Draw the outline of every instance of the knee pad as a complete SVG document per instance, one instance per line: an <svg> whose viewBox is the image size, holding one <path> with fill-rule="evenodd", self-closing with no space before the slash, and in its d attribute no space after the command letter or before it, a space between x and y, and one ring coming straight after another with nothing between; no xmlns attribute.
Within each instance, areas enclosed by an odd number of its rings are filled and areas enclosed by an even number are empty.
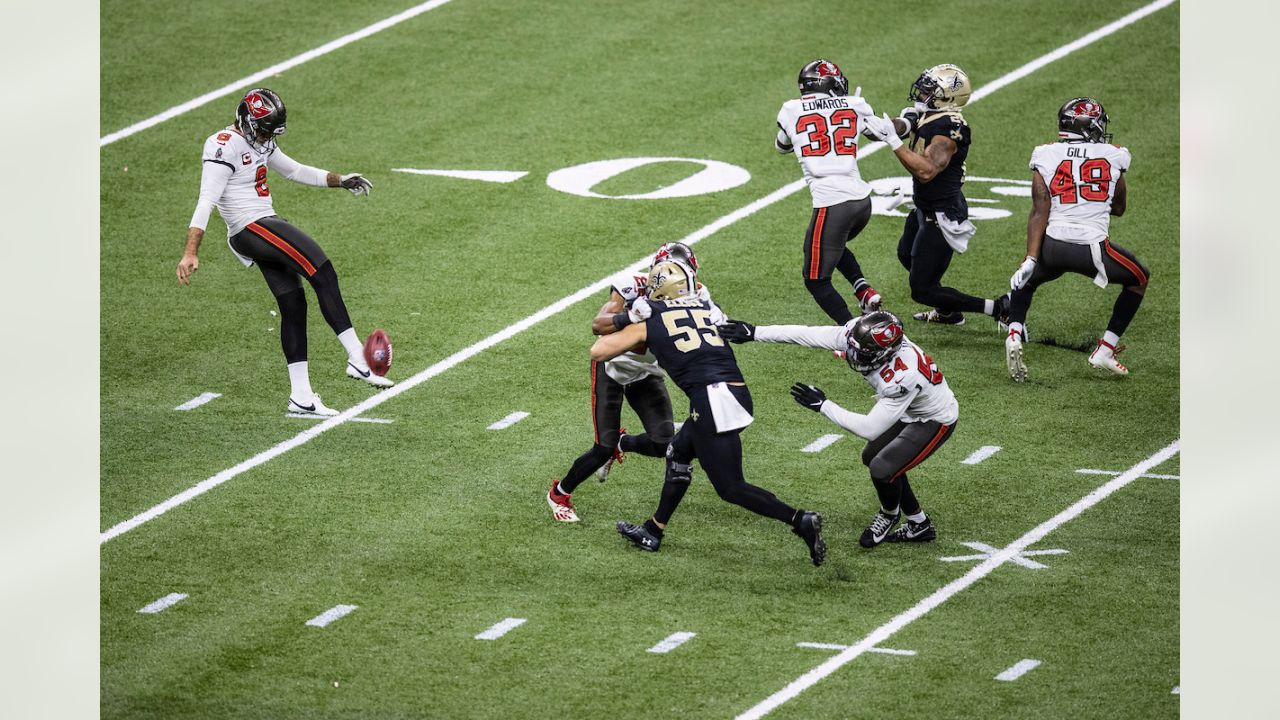
<svg viewBox="0 0 1280 720"><path fill-rule="evenodd" d="M693 467L692 462L686 463L681 463L671 457L672 454L669 446L666 462L665 482L681 484L690 484L692 479L692 471Z"/></svg>

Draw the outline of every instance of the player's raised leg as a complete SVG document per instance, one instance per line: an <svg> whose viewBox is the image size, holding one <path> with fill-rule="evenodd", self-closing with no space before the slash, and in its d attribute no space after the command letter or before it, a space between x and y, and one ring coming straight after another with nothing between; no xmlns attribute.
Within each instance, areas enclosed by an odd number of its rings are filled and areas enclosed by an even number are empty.
<svg viewBox="0 0 1280 720"><path fill-rule="evenodd" d="M1090 365L1120 375L1128 375L1129 369L1115 358L1123 348L1118 342L1141 305L1151 273L1131 252L1107 240L1102 244L1106 257L1104 261L1110 279L1122 283L1123 288L1116 300L1107 329L1089 358Z"/></svg>

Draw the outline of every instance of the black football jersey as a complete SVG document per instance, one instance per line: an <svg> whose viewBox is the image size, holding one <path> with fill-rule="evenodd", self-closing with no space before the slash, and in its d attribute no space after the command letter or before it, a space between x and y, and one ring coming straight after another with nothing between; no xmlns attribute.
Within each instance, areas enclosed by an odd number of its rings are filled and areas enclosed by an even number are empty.
<svg viewBox="0 0 1280 720"><path fill-rule="evenodd" d="M659 364L682 391L689 395L695 389L719 382L743 382L743 378L729 343L720 337L717 329L710 319L710 304L694 298L667 301L651 301L652 314L647 321L647 347Z"/></svg>
<svg viewBox="0 0 1280 720"><path fill-rule="evenodd" d="M967 206L962 191L965 174L965 164L971 141L971 130L959 112L937 112L923 116L911 136L909 149L922 155L935 136L947 136L956 143L957 149L948 166L928 183L922 183L918 179L913 181L913 199L915 206L927 212L943 211L957 221L967 218Z"/></svg>

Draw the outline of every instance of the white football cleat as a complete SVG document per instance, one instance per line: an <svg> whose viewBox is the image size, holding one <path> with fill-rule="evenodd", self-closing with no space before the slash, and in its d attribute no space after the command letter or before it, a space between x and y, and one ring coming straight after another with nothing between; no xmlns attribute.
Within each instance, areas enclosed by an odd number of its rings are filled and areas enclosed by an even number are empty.
<svg viewBox="0 0 1280 720"><path fill-rule="evenodd" d="M386 377L375 374L366 366L361 368L349 361L346 368L346 373L349 377L360 380L376 387L382 388L394 386L394 382Z"/></svg>
<svg viewBox="0 0 1280 720"><path fill-rule="evenodd" d="M557 492L558 480L553 482L546 496L547 503L552 508L554 520L561 522L578 522L579 520L569 495L564 495Z"/></svg>
<svg viewBox="0 0 1280 720"><path fill-rule="evenodd" d="M319 395L313 393L312 396L305 401L300 401L291 397L288 402L286 410L290 413L313 416L328 417L339 415L339 411L328 407L322 403Z"/></svg>
<svg viewBox="0 0 1280 720"><path fill-rule="evenodd" d="M1023 352L1023 345L1018 332L1008 334L1006 341L1006 359L1010 378L1016 382L1024 382L1027 377L1027 368L1024 361Z"/></svg>
<svg viewBox="0 0 1280 720"><path fill-rule="evenodd" d="M1117 348L1099 339L1099 343L1088 359L1090 365L1096 368L1110 371L1116 375L1127 376L1129 372L1128 368L1117 361L1116 355L1124 349L1123 345Z"/></svg>

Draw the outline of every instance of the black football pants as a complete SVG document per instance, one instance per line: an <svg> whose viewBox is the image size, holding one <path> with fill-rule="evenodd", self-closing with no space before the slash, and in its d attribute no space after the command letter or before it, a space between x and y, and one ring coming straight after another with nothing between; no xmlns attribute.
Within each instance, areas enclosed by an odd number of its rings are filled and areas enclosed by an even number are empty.
<svg viewBox="0 0 1280 720"><path fill-rule="evenodd" d="M944 313L959 312L985 312L985 299L963 293L953 288L940 285L942 278L950 264L954 251L947 242L934 217L917 208L907 217L897 250L898 260L909 272L909 284L912 298L915 302L935 308Z"/></svg>
<svg viewBox="0 0 1280 720"><path fill-rule="evenodd" d="M868 442L862 453L862 462L867 466L882 507L887 510L898 508L907 515L919 513L921 506L910 486L906 473L929 457L948 440L954 431L956 424L944 425L935 421L909 423L898 421L881 435Z"/></svg>
<svg viewBox="0 0 1280 720"><path fill-rule="evenodd" d="M300 229L276 216L270 216L249 224L245 229L230 238L230 244L235 251L255 262L276 299L281 313L281 345L288 364L307 360L306 302L301 278L306 277L316 293L322 314L335 333L339 334L353 326L340 291L337 275L332 264L318 243Z"/></svg>
<svg viewBox="0 0 1280 720"><path fill-rule="evenodd" d="M854 288L855 293L867 284L860 266L848 243L865 228L871 215L872 206L870 198L843 202L832 206L814 209L804 237L804 264L802 268L806 288L824 312L837 324L846 324L853 316L846 302L832 284L831 279L834 271L838 270Z"/></svg>
<svg viewBox="0 0 1280 720"><path fill-rule="evenodd" d="M1031 277L1023 288L1012 293L1009 315L1011 322L1025 323L1034 293L1042 285L1057 279L1069 272L1092 278L1097 274L1090 246L1067 242L1046 236L1042 243L1039 261ZM1101 257L1108 281L1120 284L1125 288L1117 298L1107 330L1122 336L1141 303L1143 294L1128 289L1145 288L1151 273L1130 251L1105 239L1101 248Z"/></svg>

